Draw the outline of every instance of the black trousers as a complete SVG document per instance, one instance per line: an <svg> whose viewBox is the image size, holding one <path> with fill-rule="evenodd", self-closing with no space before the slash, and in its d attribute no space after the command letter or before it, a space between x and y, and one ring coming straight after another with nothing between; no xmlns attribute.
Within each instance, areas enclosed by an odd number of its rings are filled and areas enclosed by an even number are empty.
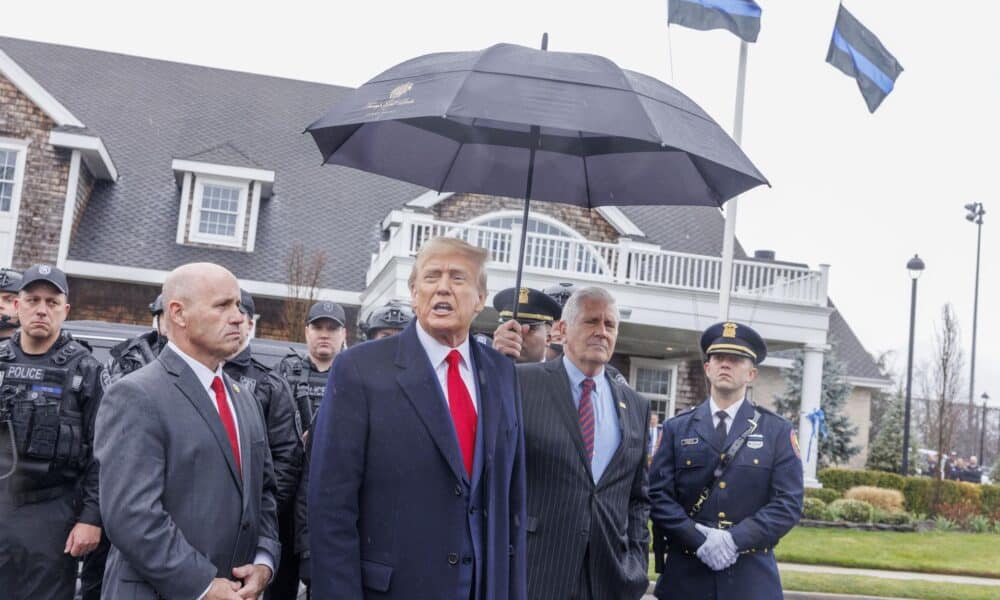
<svg viewBox="0 0 1000 600"><path fill-rule="evenodd" d="M278 570L264 594L265 600L294 600L298 597L299 581L299 563L298 556L295 552L294 537L295 533L294 522L294 506L290 506L278 516L279 540L282 550Z"/></svg>
<svg viewBox="0 0 1000 600"><path fill-rule="evenodd" d="M75 492L71 489L61 496L45 501L17 506L11 504L9 498L0 496L0 589L5 600L73 600L75 587L77 560L63 551L70 531L75 524L76 515L74 510Z"/></svg>

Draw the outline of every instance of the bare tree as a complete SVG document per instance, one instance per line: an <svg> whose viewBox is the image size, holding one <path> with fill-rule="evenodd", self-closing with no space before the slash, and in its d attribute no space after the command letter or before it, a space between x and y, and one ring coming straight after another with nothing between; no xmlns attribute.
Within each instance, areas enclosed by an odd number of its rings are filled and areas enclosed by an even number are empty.
<svg viewBox="0 0 1000 600"><path fill-rule="evenodd" d="M308 256L302 243L295 243L286 259L288 293L282 308L282 324L287 340L300 342L304 341L304 324L310 307L317 299L320 287L320 280L327 259L325 251L313 252Z"/></svg>
<svg viewBox="0 0 1000 600"><path fill-rule="evenodd" d="M923 377L924 395L928 399L925 423L925 439L930 444L934 444L937 454L935 473L937 478L942 478L942 463L952 446L959 416L962 412L957 404L964 384L962 373L964 366L964 361L961 345L959 325L951 305L946 303L942 308L941 321L935 332L935 354Z"/></svg>

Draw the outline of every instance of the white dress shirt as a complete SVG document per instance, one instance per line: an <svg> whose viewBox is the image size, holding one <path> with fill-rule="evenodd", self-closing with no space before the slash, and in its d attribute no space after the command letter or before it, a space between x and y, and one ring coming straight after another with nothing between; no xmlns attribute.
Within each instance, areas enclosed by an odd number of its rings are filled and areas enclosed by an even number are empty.
<svg viewBox="0 0 1000 600"><path fill-rule="evenodd" d="M222 363L220 363L214 372L197 360L189 356L171 341L166 345L177 354L194 373L208 396L212 406L219 410L216 401L215 391L211 388L212 382L217 376L224 381ZM266 566L271 570L272 578L274 574L274 560L269 552L258 548L253 564ZM237 444L242 449L240 438L237 414L228 387L224 385L226 400L233 419L237 437ZM202 600L211 588L211 583L197 599ZM243 460L241 449L241 464L245 464Z"/></svg>
<svg viewBox="0 0 1000 600"><path fill-rule="evenodd" d="M724 411L728 416L725 424L727 436L739 411L745 400L741 399L730 406ZM710 408L713 424L713 428L718 428L719 418L716 414L721 409L715 402L714 398L710 397Z"/></svg>
<svg viewBox="0 0 1000 600"><path fill-rule="evenodd" d="M471 366L470 345L470 336L466 338L458 347L452 348L439 342L423 329L418 320L416 331L421 345L426 353L435 372L444 397L448 401L448 389L447 380L448 364L446 359L452 350L457 350L461 356L459 367L460 375L472 399L474 409L478 414L478 392Z"/></svg>

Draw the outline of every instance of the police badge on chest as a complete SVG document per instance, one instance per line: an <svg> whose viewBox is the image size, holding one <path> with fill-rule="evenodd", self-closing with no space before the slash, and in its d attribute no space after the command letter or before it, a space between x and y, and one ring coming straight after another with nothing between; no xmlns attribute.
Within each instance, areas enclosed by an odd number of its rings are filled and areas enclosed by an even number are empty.
<svg viewBox="0 0 1000 600"><path fill-rule="evenodd" d="M757 450L763 447L764 442L764 438L763 434L750 434L747 439L746 446L749 449Z"/></svg>

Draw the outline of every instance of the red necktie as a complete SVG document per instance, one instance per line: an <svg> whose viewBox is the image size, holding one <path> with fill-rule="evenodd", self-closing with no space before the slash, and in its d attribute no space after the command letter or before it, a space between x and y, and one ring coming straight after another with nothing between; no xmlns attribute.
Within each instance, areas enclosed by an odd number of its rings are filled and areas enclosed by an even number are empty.
<svg viewBox="0 0 1000 600"><path fill-rule="evenodd" d="M220 418L225 429L234 455L238 473L242 474L241 464L241 460L235 422L227 401L225 389L221 378L217 375L213 380L211 386L215 394L216 402Z"/></svg>
<svg viewBox="0 0 1000 600"><path fill-rule="evenodd" d="M461 355L457 350L453 350L445 357L448 363L447 382L449 408L452 416L467 473L471 479L474 458L477 423L477 415L469 392L461 376L459 366Z"/></svg>
<svg viewBox="0 0 1000 600"><path fill-rule="evenodd" d="M581 383L582 390L578 408L580 427L585 449L587 454L588 461L592 462L594 451L595 427L594 412L592 402L592 393L596 386L594 379L587 377Z"/></svg>

